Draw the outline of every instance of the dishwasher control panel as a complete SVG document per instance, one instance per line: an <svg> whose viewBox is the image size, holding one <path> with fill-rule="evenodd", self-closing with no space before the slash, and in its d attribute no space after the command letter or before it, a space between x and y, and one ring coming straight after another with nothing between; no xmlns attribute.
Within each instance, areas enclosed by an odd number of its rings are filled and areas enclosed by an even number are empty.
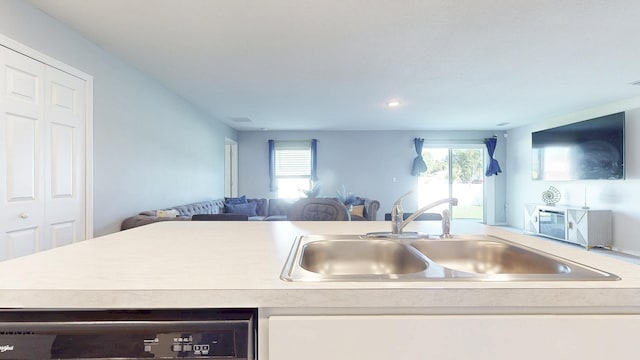
<svg viewBox="0 0 640 360"><path fill-rule="evenodd" d="M217 331L192 333L175 333L159 334L152 338L144 339L144 351L156 358L183 358L187 357L198 358L222 358L220 357L235 359L237 358L236 340L234 332L230 330L221 330Z"/></svg>
<svg viewBox="0 0 640 360"><path fill-rule="evenodd" d="M60 311L0 311L0 359L205 359L221 359L256 360L257 309L201 309L194 310Z"/></svg>

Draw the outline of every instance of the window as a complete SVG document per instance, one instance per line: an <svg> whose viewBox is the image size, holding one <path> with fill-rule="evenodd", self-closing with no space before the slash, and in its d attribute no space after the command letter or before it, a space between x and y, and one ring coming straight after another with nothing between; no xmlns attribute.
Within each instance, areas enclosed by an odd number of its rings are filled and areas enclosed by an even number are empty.
<svg viewBox="0 0 640 360"><path fill-rule="evenodd" d="M294 198L301 197L303 191L307 191L311 189L312 183L316 181L316 168L315 164L316 152L316 140L302 141L279 141L269 140L270 160L271 191L276 192L278 198Z"/></svg>

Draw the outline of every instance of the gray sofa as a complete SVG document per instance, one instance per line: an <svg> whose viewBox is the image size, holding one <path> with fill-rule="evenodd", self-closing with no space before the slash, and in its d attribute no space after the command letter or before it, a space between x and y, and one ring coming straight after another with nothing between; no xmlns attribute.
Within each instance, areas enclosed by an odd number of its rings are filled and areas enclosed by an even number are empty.
<svg viewBox="0 0 640 360"><path fill-rule="evenodd" d="M125 230L140 226L162 221L190 221L192 216L196 214L220 214L225 213L225 203L224 199L215 199L172 207L164 209L152 210L144 211L136 215L124 219L121 225L121 230ZM255 203L255 215L249 216L249 220L256 221L270 221L285 220L289 207L293 200L283 199L270 199L261 198L257 199L247 199L248 202ZM160 214L163 212L168 212L168 214ZM157 216L159 215L168 215L166 216Z"/></svg>
<svg viewBox="0 0 640 360"><path fill-rule="evenodd" d="M138 214L124 219L121 225L121 230L125 230L140 226L162 221L190 221L193 214L216 214L221 213L224 208L224 202L223 198L218 200L211 200L177 206L166 209L150 210L141 212ZM179 214L176 216L158 216L158 210L176 210Z"/></svg>
<svg viewBox="0 0 640 360"><path fill-rule="evenodd" d="M121 225L121 230L125 230L161 221L190 221L192 216L196 214L216 214L229 213L233 208L227 205L225 209L225 199L215 199L200 202L170 207L171 208L144 211L136 215L124 219ZM255 203L255 216L253 213L249 216L249 220L254 221L274 221L287 220L287 214L291 205L296 199L277 199L255 198L253 199L247 199L247 203ZM364 205L363 216L351 216L351 221L376 220L377 212L380 206L379 201L365 198L359 198L357 200Z"/></svg>

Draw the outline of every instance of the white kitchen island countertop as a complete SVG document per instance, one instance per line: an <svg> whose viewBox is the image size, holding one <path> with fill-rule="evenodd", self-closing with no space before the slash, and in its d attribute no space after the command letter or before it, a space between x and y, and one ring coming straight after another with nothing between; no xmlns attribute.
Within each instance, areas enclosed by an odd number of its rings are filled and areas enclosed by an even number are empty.
<svg viewBox="0 0 640 360"><path fill-rule="evenodd" d="M374 231L389 231L390 222L206 222L166 221L92 239L0 263L0 308L191 308L214 307L301 308L424 308L470 312L486 312L490 309L517 309L519 313L544 311L640 314L640 266L587 251L577 246L567 246L554 241L529 236L490 226L476 225L473 231L501 237L618 275L623 279L616 281L481 282L467 281L377 282L284 282L279 276L294 239L302 234L362 234ZM416 221L405 230L421 231L424 225ZM451 233L460 234L460 230L453 221Z"/></svg>

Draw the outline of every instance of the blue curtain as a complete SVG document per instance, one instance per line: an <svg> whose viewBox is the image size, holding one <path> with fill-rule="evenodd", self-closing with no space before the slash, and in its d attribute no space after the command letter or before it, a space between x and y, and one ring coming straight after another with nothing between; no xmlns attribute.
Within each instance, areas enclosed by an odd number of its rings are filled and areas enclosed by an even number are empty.
<svg viewBox="0 0 640 360"><path fill-rule="evenodd" d="M276 180L275 175L275 141L273 140L268 140L269 158L269 190L272 192L276 192L277 190Z"/></svg>
<svg viewBox="0 0 640 360"><path fill-rule="evenodd" d="M493 156L494 154L497 142L496 136L491 138L486 138L485 143L490 159L488 167L485 175L488 176L497 175L502 172L498 162Z"/></svg>
<svg viewBox="0 0 640 360"><path fill-rule="evenodd" d="M312 185L317 183L318 180L317 175L317 140L312 138L311 143L311 149L310 147L311 152L310 156L311 168L311 179Z"/></svg>
<svg viewBox="0 0 640 360"><path fill-rule="evenodd" d="M414 138L414 143L417 156L414 160L411 173L412 176L419 176L423 172L427 171L427 166L422 156L422 152L424 140L419 138Z"/></svg>

